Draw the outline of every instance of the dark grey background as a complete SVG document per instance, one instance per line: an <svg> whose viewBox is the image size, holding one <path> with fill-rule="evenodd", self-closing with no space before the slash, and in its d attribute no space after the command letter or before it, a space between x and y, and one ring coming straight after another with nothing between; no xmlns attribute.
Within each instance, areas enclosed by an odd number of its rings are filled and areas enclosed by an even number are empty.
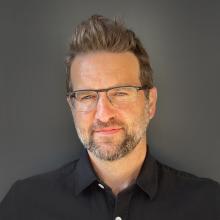
<svg viewBox="0 0 220 220"><path fill-rule="evenodd" d="M33 0L9 0L0 2L0 201L15 180L51 170L58 167L77 156L81 149L74 128L69 110L65 98L65 74L63 62L69 40L74 26L82 20L95 13L102 14L109 17L120 16L125 20L126 24L136 32L143 42L150 55L155 74L155 82L159 92L158 109L156 117L152 122L149 133L150 147L153 154L163 162L171 166L202 176L212 178L220 182L219 161L220 146L219 117L220 107L219 98L220 16L220 1L214 1L170 0L152 1L109 1L95 0L91 1L77 0L50 0L39 1Z"/></svg>

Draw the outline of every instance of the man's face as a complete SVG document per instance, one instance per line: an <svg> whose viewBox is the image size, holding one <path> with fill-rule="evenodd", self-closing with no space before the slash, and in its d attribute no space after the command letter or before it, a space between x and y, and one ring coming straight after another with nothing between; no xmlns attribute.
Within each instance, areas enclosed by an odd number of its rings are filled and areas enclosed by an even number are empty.
<svg viewBox="0 0 220 220"><path fill-rule="evenodd" d="M77 132L80 139L84 146L99 159L111 161L119 159L123 157L133 150L138 145L146 145L146 129L149 123L149 120L154 116L156 101L156 88L150 89L149 100L147 100L143 90L138 91L136 100L126 104L119 108L112 105L109 101L105 92L100 92L97 106L89 112L80 112L73 108L69 99L68 99L72 112ZM96 89L102 89L119 86L141 86L139 78L139 64L137 58L130 52L119 53L101 52L95 52L91 53L78 55L74 60L71 66L71 79L73 90Z"/></svg>

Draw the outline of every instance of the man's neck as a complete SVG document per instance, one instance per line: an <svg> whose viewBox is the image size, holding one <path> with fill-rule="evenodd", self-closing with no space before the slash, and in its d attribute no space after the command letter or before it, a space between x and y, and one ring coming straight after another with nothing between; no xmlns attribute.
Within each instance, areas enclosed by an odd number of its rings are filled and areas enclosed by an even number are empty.
<svg viewBox="0 0 220 220"><path fill-rule="evenodd" d="M96 157L90 152L88 151L89 156L93 167L96 173L102 181L106 184L111 188L114 195L116 195L121 191L126 188L133 183L136 179L139 173L147 153L146 142L146 140L142 140L135 148L134 150L124 157L118 160L112 161L107 161L101 160Z"/></svg>

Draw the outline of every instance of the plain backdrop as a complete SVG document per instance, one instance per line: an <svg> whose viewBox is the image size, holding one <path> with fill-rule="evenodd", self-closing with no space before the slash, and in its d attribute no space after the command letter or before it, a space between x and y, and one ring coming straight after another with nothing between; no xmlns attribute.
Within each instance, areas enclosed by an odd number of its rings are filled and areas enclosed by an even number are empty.
<svg viewBox="0 0 220 220"><path fill-rule="evenodd" d="M82 147L77 137L65 97L65 74L64 59L73 28L77 24L93 14L101 14L111 18L118 16L124 20L128 27L134 30L142 41L150 55L154 73L155 85L157 86L159 95L157 115L151 124L148 136L151 151L154 156L167 165L201 176L220 181L219 162L220 148L219 115L220 111L219 90L220 76L219 72L220 58L220 2L213 0L206 1L200 0L174 0L112 1L95 0L91 1L79 0L46 0L42 1L30 0L0 0L0 7L0 201L7 192L15 180L24 178L55 169L77 157Z"/></svg>

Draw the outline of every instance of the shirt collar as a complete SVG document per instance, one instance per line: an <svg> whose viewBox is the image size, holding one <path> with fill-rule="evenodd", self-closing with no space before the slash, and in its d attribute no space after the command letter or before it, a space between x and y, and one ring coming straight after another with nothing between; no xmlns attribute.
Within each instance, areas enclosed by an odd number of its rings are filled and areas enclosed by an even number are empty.
<svg viewBox="0 0 220 220"><path fill-rule="evenodd" d="M148 152L143 164L139 175L137 178L136 183L150 198L151 199L153 199L156 194L158 186L158 166L156 161L153 156L149 153L149 149ZM74 174L74 190L75 196L79 194L90 185L99 179L96 174L92 166L86 149L84 149L81 154L80 158L76 166L76 168Z"/></svg>
<svg viewBox="0 0 220 220"><path fill-rule="evenodd" d="M157 192L158 186L158 166L157 162L154 157L150 154L149 150L149 146L148 148L148 152L141 169L139 176L137 177L136 184L146 193L147 193L151 200L152 199L153 199Z"/></svg>
<svg viewBox="0 0 220 220"><path fill-rule="evenodd" d="M74 190L76 196L95 181L98 179L92 167L88 154L86 149L83 149L79 160L76 166L76 168L74 174Z"/></svg>

